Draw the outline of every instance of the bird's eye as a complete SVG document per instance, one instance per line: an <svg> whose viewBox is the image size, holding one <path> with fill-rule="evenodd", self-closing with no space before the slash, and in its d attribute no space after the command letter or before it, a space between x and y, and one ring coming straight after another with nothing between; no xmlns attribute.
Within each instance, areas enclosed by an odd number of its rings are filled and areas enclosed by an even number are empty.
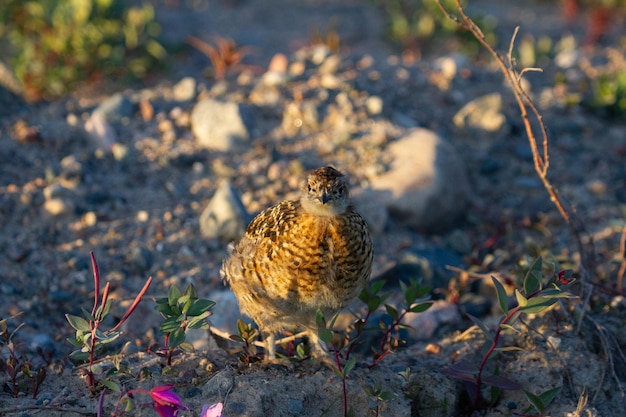
<svg viewBox="0 0 626 417"><path fill-rule="evenodd" d="M311 192L312 190L312 188L310 184L308 184L308 192Z"/></svg>

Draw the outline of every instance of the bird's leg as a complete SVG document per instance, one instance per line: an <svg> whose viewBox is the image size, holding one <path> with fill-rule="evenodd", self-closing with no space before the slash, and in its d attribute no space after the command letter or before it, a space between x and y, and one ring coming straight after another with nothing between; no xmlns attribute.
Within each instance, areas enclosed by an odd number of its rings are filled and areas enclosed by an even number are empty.
<svg viewBox="0 0 626 417"><path fill-rule="evenodd" d="M275 350L275 334L273 333L265 333L264 339L265 349L265 361L267 362L272 361L276 359Z"/></svg>

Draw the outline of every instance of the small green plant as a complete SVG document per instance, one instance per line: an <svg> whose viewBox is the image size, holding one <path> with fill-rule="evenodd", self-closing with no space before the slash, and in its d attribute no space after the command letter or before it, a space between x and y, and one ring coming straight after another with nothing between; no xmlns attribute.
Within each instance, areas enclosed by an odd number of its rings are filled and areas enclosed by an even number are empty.
<svg viewBox="0 0 626 417"><path fill-rule="evenodd" d="M158 350L157 354L166 357L168 366L171 366L172 356L178 352L192 350L191 344L185 342L187 329L200 329L209 330L209 325L206 319L212 314L210 310L216 303L212 301L198 298L197 291L193 285L189 284L183 293L175 286L171 287L168 297L157 299L155 309L162 314L165 319L160 328L160 332L165 338L165 344L163 348Z"/></svg>
<svg viewBox="0 0 626 417"><path fill-rule="evenodd" d="M154 9L148 4L138 7L127 7L124 2L117 0L77 1L69 0L29 1L25 0L7 0L0 3L0 36L3 40L0 50L0 57L9 62L14 73L22 85L26 98L33 100L64 95L80 81L93 80L113 74L143 76L155 62L165 57L165 49L155 40L161 29L154 19Z"/></svg>
<svg viewBox="0 0 626 417"><path fill-rule="evenodd" d="M542 258L537 258L526 275L523 284L523 290L516 289L514 294L518 305L509 309L507 294L502 284L496 278L492 278L497 294L498 304L504 315L493 333L479 318L468 315L475 324L487 337L487 350L479 364L475 366L465 361L461 361L451 365L441 371L444 375L463 381L470 396L475 410L481 407L483 398L481 389L483 385L492 387L490 403L494 403L502 390L518 390L524 388L519 384L498 374L498 367L492 375L485 375L485 366L495 352L509 350L520 350L516 347L500 347L502 332L509 330L520 332L513 326L522 314L537 314L551 307L560 299L576 297L564 289L574 281L572 270L561 270L552 274L547 280L543 280L543 263ZM549 399L526 392L529 398L543 400L536 403L532 401L538 411L543 412L537 405L547 404Z"/></svg>
<svg viewBox="0 0 626 417"><path fill-rule="evenodd" d="M230 335L230 339L236 342L243 343L244 345L241 350L237 349L240 353L239 358L240 362L248 364L259 361L260 360L255 343L255 341L259 333L257 329L253 327L251 323L246 324L240 318L237 322L237 327L238 335Z"/></svg>
<svg viewBox="0 0 626 417"><path fill-rule="evenodd" d="M382 404L392 399L392 394L388 391L383 390L382 385L379 381L375 385L367 385L363 387L364 390L367 395L374 400L375 404L374 408L375 416L378 417L380 414L381 403Z"/></svg>
<svg viewBox="0 0 626 417"><path fill-rule="evenodd" d="M7 376L8 381L3 384L4 391L10 393L14 398L18 398L22 394L27 394L32 391L32 398L36 399L38 391L46 376L46 365L36 366L31 358L18 354L16 348L15 335L20 328L24 326L22 322L12 331L10 331L6 319L0 321L0 354L0 368Z"/></svg>
<svg viewBox="0 0 626 417"><path fill-rule="evenodd" d="M102 352L104 345L115 341L121 334L119 328L130 316L134 311L147 291L152 281L150 276L131 305L117 324L109 330L100 330L101 323L107 318L113 303L109 298L110 282L106 284L100 299L100 275L94 253L90 252L94 281L94 301L92 311L88 311L83 308L83 317L70 314L65 315L68 322L76 331L74 338L67 338L68 343L80 349L71 352L70 357L74 362L87 363L86 381L91 392L95 394L98 389L94 369L97 357ZM117 389L117 385L109 380L102 380L100 384L113 389Z"/></svg>

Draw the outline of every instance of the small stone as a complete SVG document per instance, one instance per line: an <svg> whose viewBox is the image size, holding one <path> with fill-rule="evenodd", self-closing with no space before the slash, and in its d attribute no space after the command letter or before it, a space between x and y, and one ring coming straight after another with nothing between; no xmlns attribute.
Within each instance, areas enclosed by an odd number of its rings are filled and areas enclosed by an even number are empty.
<svg viewBox="0 0 626 417"><path fill-rule="evenodd" d="M175 101L181 102L190 101L194 99L196 94L197 84L196 80L191 77L183 77L179 82L174 85L173 90L173 96Z"/></svg>
<svg viewBox="0 0 626 417"><path fill-rule="evenodd" d="M49 214L53 216L59 216L73 214L75 207L72 201L67 199L59 198L52 198L44 202L44 210Z"/></svg>
<svg viewBox="0 0 626 417"><path fill-rule="evenodd" d="M199 219L200 232L205 239L209 240L211 245L215 245L219 243L227 243L237 239L242 236L251 218L248 213L235 190L228 181L223 181L207 206L202 213Z"/></svg>
<svg viewBox="0 0 626 417"><path fill-rule="evenodd" d="M153 261L153 257L152 252L148 249L142 246L136 246L131 248L127 255L127 260L135 267L138 272L142 273L148 271L152 265Z"/></svg>
<svg viewBox="0 0 626 417"><path fill-rule="evenodd" d="M63 185L69 188L73 188L80 184L82 180L83 174L83 167L81 162L73 155L69 155L62 159L60 163L61 171L60 178L63 183Z"/></svg>
<svg viewBox="0 0 626 417"><path fill-rule="evenodd" d="M130 118L134 112L134 105L123 93L117 93L102 102L93 112L92 114L99 114L108 122L117 122L124 118Z"/></svg>
<svg viewBox="0 0 626 417"><path fill-rule="evenodd" d="M82 223L86 226L90 226L88 227L94 226L97 222L97 215L92 211L90 211L85 213L82 217Z"/></svg>
<svg viewBox="0 0 626 417"><path fill-rule="evenodd" d="M607 185L604 181L596 179L597 180L591 180L586 183L586 189L591 193L597 195L602 195L606 194L607 190Z"/></svg>
<svg viewBox="0 0 626 417"><path fill-rule="evenodd" d="M378 115L382 113L383 109L383 101L380 97L376 96L371 96L367 98L366 102L366 106L367 110L370 115Z"/></svg>

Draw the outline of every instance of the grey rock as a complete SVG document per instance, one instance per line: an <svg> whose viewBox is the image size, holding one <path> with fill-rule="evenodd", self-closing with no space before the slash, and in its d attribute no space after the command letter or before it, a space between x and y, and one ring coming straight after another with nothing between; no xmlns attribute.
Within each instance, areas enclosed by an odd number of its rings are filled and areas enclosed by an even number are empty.
<svg viewBox="0 0 626 417"><path fill-rule="evenodd" d="M133 115L135 107L133 103L124 95L121 93L116 93L102 102L93 112L92 114L99 114L108 122L114 122L119 121L124 118L129 118Z"/></svg>
<svg viewBox="0 0 626 417"><path fill-rule="evenodd" d="M225 397L232 389L234 385L234 377L229 367L226 368L211 378L202 388L202 394L204 398L214 398L218 401Z"/></svg>
<svg viewBox="0 0 626 417"><path fill-rule="evenodd" d="M414 340L427 340L433 337L438 329L445 325L456 325L461 323L462 319L457 306L444 300L439 300L434 302L432 306L427 310L421 313L408 313L404 318L403 323L409 326L409 336Z"/></svg>
<svg viewBox="0 0 626 417"><path fill-rule="evenodd" d="M127 259L139 273L143 273L149 270L152 265L153 261L153 256L150 250L143 246L135 246L130 249L127 255Z"/></svg>
<svg viewBox="0 0 626 417"><path fill-rule="evenodd" d="M470 191L466 170L462 159L451 145L441 137L429 130L417 127L389 146L387 151L393 158L390 170L378 177L373 179L371 184L373 189L385 193L391 193L390 198L385 200L390 214L402 222L416 229L431 232L439 232L449 228L464 215L468 207Z"/></svg>
<svg viewBox="0 0 626 417"><path fill-rule="evenodd" d="M505 116L502 112L502 96L498 93L493 93L475 99L468 103L455 114L453 118L454 124L459 128L467 128L490 132L503 132L507 125Z"/></svg>
<svg viewBox="0 0 626 417"><path fill-rule="evenodd" d="M218 243L227 243L237 239L243 235L248 224L251 219L237 193L228 181L224 181L219 187L211 200L200 216L199 221L199 225L202 236L208 240L212 246Z"/></svg>
<svg viewBox="0 0 626 417"><path fill-rule="evenodd" d="M233 102L223 102L211 99L205 99L196 104L191 114L191 126L193 134L200 145L207 148L222 151L234 151L242 148L247 144L250 137L250 130L253 125L253 118L254 114L250 108Z"/></svg>
<svg viewBox="0 0 626 417"><path fill-rule="evenodd" d="M60 176L64 183L68 185L75 186L79 184L82 180L83 174L83 167L81 162L73 155L69 155L62 159L60 163L61 169Z"/></svg>

